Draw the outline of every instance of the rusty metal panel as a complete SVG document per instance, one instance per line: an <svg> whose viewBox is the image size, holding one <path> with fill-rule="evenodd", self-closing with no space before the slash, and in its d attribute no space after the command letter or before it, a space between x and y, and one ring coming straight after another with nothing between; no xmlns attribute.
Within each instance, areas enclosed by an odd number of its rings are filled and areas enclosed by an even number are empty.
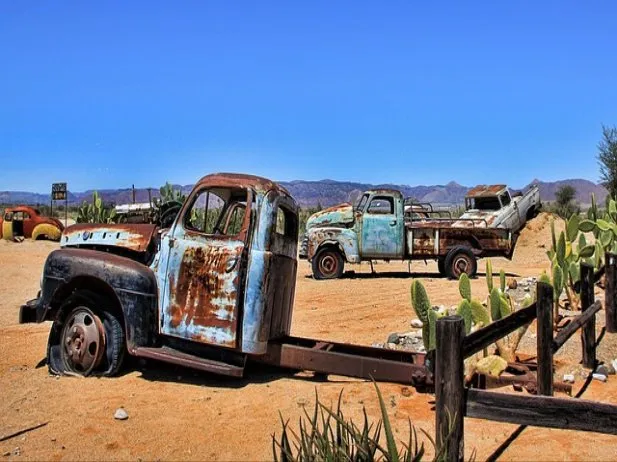
<svg viewBox="0 0 617 462"><path fill-rule="evenodd" d="M305 370L328 374L332 374L400 383L409 384L420 387L432 385L432 377L424 363L425 356L421 354L330 342L323 342L311 339L293 337L289 337L276 342L271 342L266 355L255 359L262 362L285 368Z"/></svg>
<svg viewBox="0 0 617 462"><path fill-rule="evenodd" d="M266 352L269 339L289 334L295 289L295 278L297 267L296 255L297 249L297 205L291 197L273 190L265 195L257 194L256 201L257 217L252 235L251 249L246 278L246 289L244 297L244 309L242 323L242 343L241 348L243 352L260 355ZM285 207L291 215L290 219L294 220L288 236L277 236L276 229L277 210L279 206Z"/></svg>
<svg viewBox="0 0 617 462"><path fill-rule="evenodd" d="M306 224L306 229L308 230L315 227L335 225L344 226L354 222L354 213L353 206L347 203L343 203L317 212L310 216Z"/></svg>
<svg viewBox="0 0 617 462"><path fill-rule="evenodd" d="M174 246L171 250L167 267L167 286L163 308L162 333L226 347L235 347L237 338L239 269L244 245L243 241L214 239L184 231L185 237L176 239Z"/></svg>
<svg viewBox="0 0 617 462"><path fill-rule="evenodd" d="M358 237L354 229L327 227L321 228L312 228L307 234L307 255L308 259L312 259L323 244L334 244L340 246L347 261L353 263L358 263L360 260Z"/></svg>
<svg viewBox="0 0 617 462"><path fill-rule="evenodd" d="M478 185L471 189L467 192L466 197L470 198L477 197L488 197L497 195L504 191L508 187L503 184L497 184L495 185Z"/></svg>
<svg viewBox="0 0 617 462"><path fill-rule="evenodd" d="M115 247L119 247L138 252L145 252L154 238L157 230L156 225L148 224L78 224L68 227L64 232L61 239L61 247L68 247L109 246Z"/></svg>
<svg viewBox="0 0 617 462"><path fill-rule="evenodd" d="M402 197L400 193L394 194L390 191L386 193L379 192L369 197L367 211L362 215L361 230L361 254L362 258L372 257L379 258L402 258L404 250L405 228ZM369 213L372 202L381 198L393 200L393 213Z"/></svg>
<svg viewBox="0 0 617 462"><path fill-rule="evenodd" d="M417 228L408 230L407 234L408 238L408 251L410 255L418 256L423 255L430 257L436 255L436 235L438 230L434 228Z"/></svg>

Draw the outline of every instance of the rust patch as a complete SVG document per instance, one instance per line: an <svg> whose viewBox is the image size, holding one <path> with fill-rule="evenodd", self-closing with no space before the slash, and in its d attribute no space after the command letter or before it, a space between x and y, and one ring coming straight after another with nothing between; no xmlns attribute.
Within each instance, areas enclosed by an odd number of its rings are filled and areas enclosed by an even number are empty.
<svg viewBox="0 0 617 462"><path fill-rule="evenodd" d="M217 173L202 177L195 186L194 190L206 187L230 187L253 188L255 191L263 193L273 190L289 196L289 192L285 188L270 180L262 177L252 175L231 173Z"/></svg>
<svg viewBox="0 0 617 462"><path fill-rule="evenodd" d="M236 335L236 316L238 272L229 273L229 264L241 255L242 243L231 246L217 246L189 248L184 254L180 266L177 284L170 280L172 298L170 306L170 324L174 329L183 325L188 329L190 338L198 338L207 342L233 346ZM211 338L197 332L190 332L192 326L196 326L213 329L213 332L220 330L225 334L219 338L214 332Z"/></svg>
<svg viewBox="0 0 617 462"><path fill-rule="evenodd" d="M479 197L483 197L494 196L502 192L507 186L503 184L499 184L495 185L478 185L473 188L467 192L466 197L468 198Z"/></svg>
<svg viewBox="0 0 617 462"><path fill-rule="evenodd" d="M122 247L139 252L146 251L156 232L158 226L150 224L77 224L69 227L65 230L62 236L62 244L69 246L75 245L79 246L100 245L106 245Z"/></svg>

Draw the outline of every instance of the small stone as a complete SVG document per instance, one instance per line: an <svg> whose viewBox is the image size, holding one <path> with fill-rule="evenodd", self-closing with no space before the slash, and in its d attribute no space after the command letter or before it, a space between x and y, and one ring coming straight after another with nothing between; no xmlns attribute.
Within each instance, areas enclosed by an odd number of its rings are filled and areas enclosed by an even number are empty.
<svg viewBox="0 0 617 462"><path fill-rule="evenodd" d="M594 379L598 380L602 382L606 382L607 380L607 376L603 374L595 373L592 374L593 379Z"/></svg>
<svg viewBox="0 0 617 462"><path fill-rule="evenodd" d="M118 408L115 413L113 417L117 420L126 420L129 418L128 414L125 410L124 408Z"/></svg>
<svg viewBox="0 0 617 462"><path fill-rule="evenodd" d="M401 393L404 397L408 397L412 395L412 392L410 388L405 386L401 388Z"/></svg>
<svg viewBox="0 0 617 462"><path fill-rule="evenodd" d="M617 359L613 359L615 360L612 360L611 364L613 368L613 369L617 371Z"/></svg>
<svg viewBox="0 0 617 462"><path fill-rule="evenodd" d="M8 451L4 453L3 452L3 457L7 457L11 455L11 453L12 452Z"/></svg>
<svg viewBox="0 0 617 462"><path fill-rule="evenodd" d="M421 320L417 319L413 319L411 322L411 327L416 328L421 328L423 327L423 323Z"/></svg>
<svg viewBox="0 0 617 462"><path fill-rule="evenodd" d="M606 376L615 374L615 369L611 366L613 365L606 364L602 364L597 367L595 371L596 373L601 374Z"/></svg>
<svg viewBox="0 0 617 462"><path fill-rule="evenodd" d="M21 453L20 447L16 447L12 452L12 455L17 456L19 456Z"/></svg>
<svg viewBox="0 0 617 462"><path fill-rule="evenodd" d="M55 436L54 438L53 436L51 439L52 442L55 442L56 440Z"/></svg>
<svg viewBox="0 0 617 462"><path fill-rule="evenodd" d="M400 338L398 333L392 333L388 336L387 343L392 343L397 344L400 342Z"/></svg>
<svg viewBox="0 0 617 462"><path fill-rule="evenodd" d="M563 379L564 382L569 383L574 383L575 381L575 376L572 374L564 374Z"/></svg>
<svg viewBox="0 0 617 462"><path fill-rule="evenodd" d="M516 279L512 278L508 280L508 289L513 290L517 289L518 285L518 283Z"/></svg>
<svg viewBox="0 0 617 462"><path fill-rule="evenodd" d="M388 349L396 349L397 345L397 343L394 343L390 342L386 344Z"/></svg>
<svg viewBox="0 0 617 462"><path fill-rule="evenodd" d="M299 398L297 401L298 408L299 407L304 407L309 402L304 398Z"/></svg>

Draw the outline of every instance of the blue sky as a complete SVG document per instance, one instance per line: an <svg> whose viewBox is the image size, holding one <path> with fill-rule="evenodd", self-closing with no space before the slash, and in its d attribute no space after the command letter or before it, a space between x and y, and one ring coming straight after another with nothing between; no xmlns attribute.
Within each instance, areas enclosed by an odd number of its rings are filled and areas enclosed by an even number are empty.
<svg viewBox="0 0 617 462"><path fill-rule="evenodd" d="M504 182L520 187L537 177L546 180L580 177L598 181L596 149L602 124L617 125L617 1L363 2L359 1L255 2L205 0L192 2L0 2L0 150L1 164L0 190L48 191L52 181L68 181L71 191L108 187L157 186L167 181L186 184L214 171L248 172L280 180L325 178L380 183L426 184Z"/></svg>

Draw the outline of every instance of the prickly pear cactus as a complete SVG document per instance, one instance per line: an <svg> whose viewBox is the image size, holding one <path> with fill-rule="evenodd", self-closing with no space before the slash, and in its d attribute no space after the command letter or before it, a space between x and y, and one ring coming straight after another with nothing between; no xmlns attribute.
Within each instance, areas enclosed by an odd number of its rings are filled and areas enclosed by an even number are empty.
<svg viewBox="0 0 617 462"><path fill-rule="evenodd" d="M471 330L473 321L473 317L471 305L470 300L464 299L459 303L456 314L463 318L465 326L465 330L466 334L469 334Z"/></svg>
<svg viewBox="0 0 617 462"><path fill-rule="evenodd" d="M423 324L422 331L422 337L424 346L427 352L436 349L436 326L437 316L434 310L432 308L428 310L427 322Z"/></svg>
<svg viewBox="0 0 617 462"><path fill-rule="evenodd" d="M470 302L470 306L472 314L472 317L474 324L479 325L485 326L489 325L491 321L489 313L485 307L479 301L474 299Z"/></svg>
<svg viewBox="0 0 617 462"><path fill-rule="evenodd" d="M489 298L490 307L492 320L494 321L498 320L502 318L501 313L501 296L497 288L493 288L490 293Z"/></svg>
<svg viewBox="0 0 617 462"><path fill-rule="evenodd" d="M432 310L431 304L425 289L421 282L418 280L414 280L412 283L411 294L412 304L413 308L416 313L417 317L425 324L429 322L429 314Z"/></svg>
<svg viewBox="0 0 617 462"><path fill-rule="evenodd" d="M500 288L502 293L505 293L506 287L506 277L505 272L502 268L500 271Z"/></svg>
<svg viewBox="0 0 617 462"><path fill-rule="evenodd" d="M489 293L492 291L493 287L493 279L492 264L490 259L487 259L486 264L486 278L487 286Z"/></svg>
<svg viewBox="0 0 617 462"><path fill-rule="evenodd" d="M459 291L462 297L466 300L470 302L471 302L471 290L470 281L468 276L465 272L460 275L459 282Z"/></svg>
<svg viewBox="0 0 617 462"><path fill-rule="evenodd" d="M489 355L479 360L476 365L476 370L480 373L491 376L495 377L499 377L503 373L507 367L507 361L501 357L496 355Z"/></svg>

